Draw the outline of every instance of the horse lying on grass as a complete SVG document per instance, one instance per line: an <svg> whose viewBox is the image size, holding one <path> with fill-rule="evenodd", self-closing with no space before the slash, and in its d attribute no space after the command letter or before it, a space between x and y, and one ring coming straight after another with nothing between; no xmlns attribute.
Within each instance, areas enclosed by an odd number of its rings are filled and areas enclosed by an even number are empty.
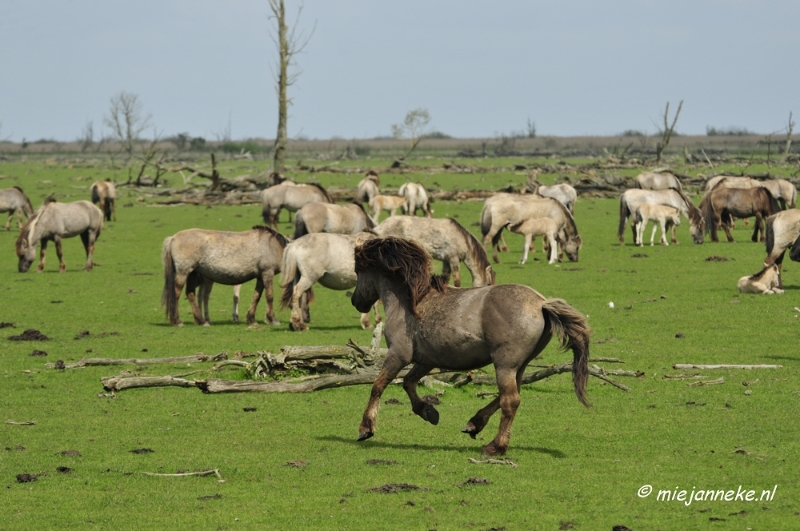
<svg viewBox="0 0 800 531"><path fill-rule="evenodd" d="M738 290L743 293L770 294L781 294L785 291L779 287L779 271L776 263L763 268L762 270L752 275L742 277L738 282Z"/></svg>
<svg viewBox="0 0 800 531"><path fill-rule="evenodd" d="M62 249L62 239L80 235L87 257L84 271L91 271L94 265L93 256L95 243L103 228L103 214L100 209L88 201L77 201L69 203L59 203L53 200L48 200L34 214L22 228L16 243L15 251L19 259L18 268L19 272L27 272L35 258L36 245L41 241L40 262L36 271L43 272L45 265L46 248L48 241L55 241L60 273L66 270Z"/></svg>
<svg viewBox="0 0 800 531"><path fill-rule="evenodd" d="M585 317L563 300L546 298L526 285L510 284L467 289L450 288L444 276L432 276L430 272L431 259L422 247L411 241L398 238L380 238L367 241L355 249L355 267L358 277L351 302L361 312L367 311L379 300L383 301L386 317L385 337L389 349L381 371L374 382L359 430L358 441L374 436L378 408L383 391L405 366L414 363L404 379L403 386L411 401L413 412L432 424L438 424L439 414L433 406L419 397L416 388L419 380L435 368L458 371L469 371L494 363L500 395L470 418L463 432L474 438L483 430L490 418L499 408L503 412L498 431L493 441L483 447L483 452L490 455L504 454L508 447L512 423L520 401L520 383L527 365L546 347L553 335L557 336L563 349L573 349L573 385L579 401L589 407L585 391L587 381L590 331Z"/></svg>

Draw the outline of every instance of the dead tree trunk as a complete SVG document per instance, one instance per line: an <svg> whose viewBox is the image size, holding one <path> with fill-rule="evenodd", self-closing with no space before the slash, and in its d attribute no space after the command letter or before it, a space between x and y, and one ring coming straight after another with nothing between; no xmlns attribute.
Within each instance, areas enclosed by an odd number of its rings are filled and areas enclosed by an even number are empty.
<svg viewBox="0 0 800 531"><path fill-rule="evenodd" d="M671 125L668 123L669 111L669 102L667 102L663 118L663 129L661 132L661 138L656 147L656 154L657 158L656 162L660 163L662 159L662 155L668 144L674 131L675 126L682 107L683 100L681 100Z"/></svg>

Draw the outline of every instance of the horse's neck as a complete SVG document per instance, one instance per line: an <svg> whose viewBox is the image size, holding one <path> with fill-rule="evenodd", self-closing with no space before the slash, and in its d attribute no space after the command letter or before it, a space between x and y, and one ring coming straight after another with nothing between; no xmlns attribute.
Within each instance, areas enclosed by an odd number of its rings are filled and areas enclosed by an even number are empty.
<svg viewBox="0 0 800 531"><path fill-rule="evenodd" d="M407 325L415 321L415 318L410 309L410 302L405 287L397 281L393 281L381 276L379 283L378 290L381 301L383 305L387 323L386 334L390 335L393 327L392 323L401 323L404 331Z"/></svg>

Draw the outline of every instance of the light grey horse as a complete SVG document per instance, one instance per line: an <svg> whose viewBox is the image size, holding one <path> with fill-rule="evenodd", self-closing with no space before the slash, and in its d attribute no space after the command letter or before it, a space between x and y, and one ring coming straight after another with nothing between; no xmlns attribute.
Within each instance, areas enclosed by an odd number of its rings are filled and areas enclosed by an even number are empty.
<svg viewBox="0 0 800 531"><path fill-rule="evenodd" d="M374 436L378 408L383 391L405 366L414 364L402 381L413 412L433 425L438 424L439 414L431 404L419 397L416 389L419 380L435 368L456 371L469 371L493 364L500 395L470 418L463 431L473 438L483 430L492 415L500 408L502 414L497 434L493 440L483 447L483 454L496 455L507 452L513 419L520 403L520 391L526 366L541 353L554 335L563 349L571 348L573 352L572 370L575 393L582 404L589 406L585 390L589 374L588 366L590 330L585 317L563 300L546 298L528 286L509 284L466 289L451 288L442 277L430 275L430 258L423 248L413 242L397 238L368 240L355 249L355 263L358 279L351 301L358 311L366 311L379 299L383 302L386 315L385 337L389 349L380 373L375 379L359 429L358 441Z"/></svg>
<svg viewBox="0 0 800 531"><path fill-rule="evenodd" d="M238 232L192 229L181 231L165 239L162 250L162 260L165 280L162 296L162 303L166 309L166 315L171 324L181 326L178 308L180 294L185 287L196 325L210 325L208 313L208 296L213 282L229 285L241 284L255 278L257 282L252 302L247 314L247 324L254 324L257 305L265 289L268 308L264 321L274 324L279 324L273 312L273 276L280 272L284 248L288 242L283 235L267 227L258 226L248 231ZM195 289L205 284L203 291L205 318L196 300Z"/></svg>
<svg viewBox="0 0 800 531"><path fill-rule="evenodd" d="M460 263L463 262L472 276L472 286L477 287L495 284L495 275L485 251L478 240L465 228L452 218L443 218L439 219L408 216L394 216L388 218L373 229L374 233L381 237L392 236L412 240L418 243L435 259L443 262L442 273L448 276L452 274L455 287L461 286Z"/></svg>
<svg viewBox="0 0 800 531"><path fill-rule="evenodd" d="M683 192L675 189L661 190L628 189L621 195L619 216L618 237L620 244L624 244L624 230L629 218L632 218L639 206L645 203L666 205L677 208L690 223L689 232L695 244L702 244L704 240L704 230L705 222L700 211ZM634 244L638 245L635 223L631 223L631 227L633 234ZM677 244L673 227L672 241Z"/></svg>
<svg viewBox="0 0 800 531"><path fill-rule="evenodd" d="M559 238L563 243L562 247L570 261L578 261L579 253L582 243L578 230L573 217L562 203L554 199L536 196L512 195L502 196L490 202L485 202L481 217L481 229L484 239L484 244L487 248L491 247L494 261L499 264L497 249L504 228L510 225L516 225L526 220L545 217L553 220L559 228Z"/></svg>
<svg viewBox="0 0 800 531"><path fill-rule="evenodd" d="M67 203L61 203L47 200L34 214L22 228L16 243L16 253L19 259L18 268L19 272L27 272L35 258L36 245L41 241L40 261L36 271L41 272L45 266L46 249L48 241L54 241L59 262L59 273L66 270L62 249L62 239L80 235L87 257L84 271L91 271L93 267L93 255L95 243L103 227L103 215L99 208L88 201L78 201Z"/></svg>
<svg viewBox="0 0 800 531"><path fill-rule="evenodd" d="M291 308L290 329L294 331L306 330L310 317L308 306L314 299L312 286L316 283L333 290L345 290L354 287L356 282L356 275L354 267L354 249L359 240L368 240L375 236L371 233L361 233L348 235L329 233L312 233L292 241L286 248L283 257L281 306ZM370 327L369 309L361 315L361 326L366 329ZM376 322L381 321L376 306L375 310Z"/></svg>
<svg viewBox="0 0 800 531"><path fill-rule="evenodd" d="M379 176L373 169L366 172L365 176L358 184L354 202L358 203L362 203L366 202L370 203L375 196L380 194L379 187L378 187L380 183Z"/></svg>
<svg viewBox="0 0 800 531"><path fill-rule="evenodd" d="M313 202L304 206L297 211L295 218L295 230L293 239L297 239L306 234L324 232L328 233L351 234L373 228L374 224L371 218L360 203L353 203L342 205L318 202Z"/></svg>
<svg viewBox="0 0 800 531"><path fill-rule="evenodd" d="M94 204L98 205L101 210L104 214L106 221L117 220L115 211L116 193L115 183L109 181L97 181L91 185L91 199Z"/></svg>
<svg viewBox="0 0 800 531"><path fill-rule="evenodd" d="M796 208L797 189L792 183L784 179L773 179L769 180L761 181L762 186L768 189L775 199L778 200L783 210Z"/></svg>
<svg viewBox="0 0 800 531"><path fill-rule="evenodd" d="M577 199L577 193L574 187L565 183L561 183L550 186L543 185L537 181L534 181L534 194L543 197L547 197L555 199L564 205L571 214L574 215L574 210Z"/></svg>
<svg viewBox="0 0 800 531"><path fill-rule="evenodd" d="M34 211L31 203L21 188L15 186L8 189L0 189L0 213L8 212L9 214L5 229L9 231L14 214L16 213L18 222L18 228L22 228L23 223L22 218L24 212L27 221L29 220Z"/></svg>
<svg viewBox="0 0 800 531"><path fill-rule="evenodd" d="M433 212L430 207L430 201L426 191L422 184L413 182L406 182L398 189L398 195L406 197L406 213L411 216L416 215L416 210L421 209L426 217L431 218Z"/></svg>
<svg viewBox="0 0 800 531"><path fill-rule="evenodd" d="M767 256L764 262L765 267L774 264L778 265L779 283L779 287L783 288L781 273L782 267L782 263L786 249L791 248L800 240L800 210L794 209L788 209L780 212L771 216L766 219L766 248Z"/></svg>
<svg viewBox="0 0 800 531"><path fill-rule="evenodd" d="M648 190L664 190L672 188L677 190L682 191L682 186L680 181L676 175L672 172L667 170L655 170L641 173L635 178L634 183L637 188Z"/></svg>
<svg viewBox="0 0 800 531"><path fill-rule="evenodd" d="M262 193L262 216L265 223L276 229L280 212L283 207L290 212L295 212L307 204L315 201L333 203L332 198L322 186L316 183L301 185L287 182L266 188Z"/></svg>

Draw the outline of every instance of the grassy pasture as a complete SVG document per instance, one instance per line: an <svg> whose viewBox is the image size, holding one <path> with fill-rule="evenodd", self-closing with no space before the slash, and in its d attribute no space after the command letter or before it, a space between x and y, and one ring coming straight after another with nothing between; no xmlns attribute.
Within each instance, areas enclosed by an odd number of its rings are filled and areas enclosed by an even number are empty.
<svg viewBox="0 0 800 531"><path fill-rule="evenodd" d="M260 206L164 207L123 187L117 210L118 222L108 222L96 247L96 270L82 273L83 253L79 238L64 241L68 272L58 275L54 245L50 245L45 273L19 274L13 250L16 231L0 233L0 321L15 325L1 330L3 390L0 405L6 420L37 422L34 426L3 424L0 430L1 529L107 528L298 529L609 529L619 523L634 529L790 529L800 527L797 458L800 452L796 419L800 397L797 350L800 280L796 264L786 261L783 296L745 296L736 291L737 278L757 271L764 257L764 245L749 243L750 228L737 224L736 243L692 245L686 222L679 229L679 246L638 248L616 243L618 201L611 199L579 199L576 218L584 243L579 262L548 266L540 250L520 267L522 236L505 234L511 250L496 267L499 282L527 283L550 297L562 297L587 315L594 332L591 355L622 358L627 369L645 371L645 378L618 378L632 390L627 394L592 378L587 392L595 407L588 411L576 401L568 375L553 377L524 388L508 456L518 467L468 463L495 434L498 416L474 442L459 431L484 401L475 386L447 390L441 398L441 424L433 427L412 414L402 389L392 385L383 396L400 400L401 405L382 405L374 440L354 442L369 390L364 386L299 395L203 395L195 390L170 388L125 391L114 399L100 398L100 378L122 370L113 367L55 371L44 363L85 357L156 357L237 351L278 350L282 345L368 343L372 333L358 328L358 315L343 293L318 288L309 333L288 332L288 310L277 311L282 326L232 324L229 287L216 286L211 299L213 327L191 325L188 303L181 301L184 328L169 327L159 303L162 284L160 254L163 238L189 226L240 231L260 222ZM91 181L116 175L102 166L76 162L30 160L0 162L0 187L20 185L37 205L52 192L62 201L87 198ZM498 189L525 178L503 166L489 173L463 175L421 170L410 175L382 174L382 186L393 187L411 178L434 188ZM658 501L658 490L734 490L755 490L756 501ZM434 202L436 217L453 216L475 233L482 202ZM782 364L782 370L675 371L673 363ZM197 373L189 378L209 376L208 365L126 367L146 375ZM685 372L725 378L722 385L695 386L661 377ZM225 483L213 477L155 478L141 473L203 470L219 467ZM355 186L361 175L313 174L324 186ZM17 342L6 339L31 327L51 337L47 342ZM390 494L369 491L388 483L408 483L426 489ZM234 175L261 170L252 162L229 162L225 174ZM542 355L544 364L570 359L551 344ZM16 474L41 474L36 482L17 483ZM773 500L758 500L762 492L777 485ZM648 498L636 494L645 484L655 488ZM243 378L242 372L228 370L218 377ZM464 484L471 478L485 478L489 484ZM34 349L47 351L47 358L30 357ZM245 309L252 283L242 291ZM264 300L257 313L263 323ZM711 255L728 261L705 261ZM145 447L153 453L131 453Z"/></svg>

